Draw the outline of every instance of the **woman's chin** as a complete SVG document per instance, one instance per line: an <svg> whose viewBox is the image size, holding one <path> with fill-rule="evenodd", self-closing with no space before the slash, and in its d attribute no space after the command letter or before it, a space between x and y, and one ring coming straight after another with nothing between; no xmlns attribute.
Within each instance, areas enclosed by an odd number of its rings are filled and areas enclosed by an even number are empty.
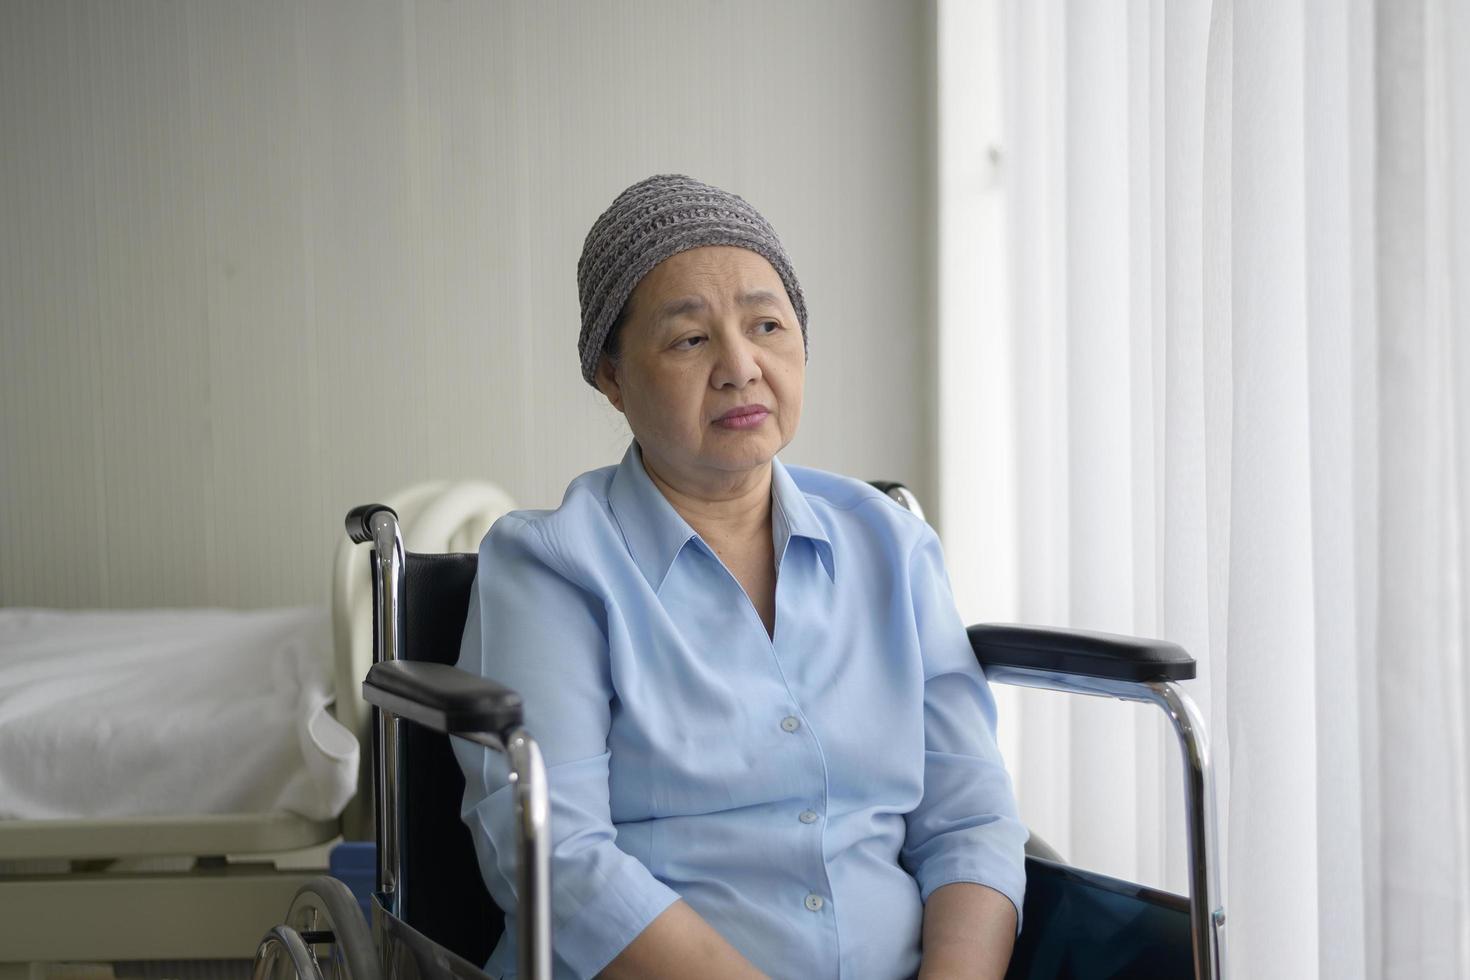
<svg viewBox="0 0 1470 980"><path fill-rule="evenodd" d="M716 468L730 471L749 470L765 465L773 458L780 448L776 440L766 437L753 436L739 440L738 444L727 444L718 447L706 456Z"/></svg>

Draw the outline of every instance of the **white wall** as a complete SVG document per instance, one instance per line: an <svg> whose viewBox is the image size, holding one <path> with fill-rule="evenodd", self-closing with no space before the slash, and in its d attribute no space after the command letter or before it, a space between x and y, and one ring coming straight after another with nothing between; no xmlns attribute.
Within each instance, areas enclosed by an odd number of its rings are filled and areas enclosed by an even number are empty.
<svg viewBox="0 0 1470 980"><path fill-rule="evenodd" d="M0 16L0 604L61 606L266 605L326 601L331 556L346 508L427 477L491 477L528 506L553 506L576 473L618 461L628 436L620 418L578 375L575 264L590 223L620 189L651 172L685 172L747 196L780 231L808 296L812 350L802 431L782 459L862 476L904 479L929 498L931 454L931 4L870 1L660 3L291 3L187 4L6 2Z"/></svg>

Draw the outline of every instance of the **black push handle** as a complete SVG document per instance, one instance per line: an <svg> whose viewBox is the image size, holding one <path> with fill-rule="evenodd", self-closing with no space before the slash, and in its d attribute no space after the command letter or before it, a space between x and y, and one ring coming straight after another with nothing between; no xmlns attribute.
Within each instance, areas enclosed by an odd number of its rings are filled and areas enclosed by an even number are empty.
<svg viewBox="0 0 1470 980"><path fill-rule="evenodd" d="M895 490L909 490L906 486L900 482L881 480L871 480L867 483L886 495L890 494Z"/></svg>
<svg viewBox="0 0 1470 980"><path fill-rule="evenodd" d="M356 506L349 511L345 520L346 530L351 540L357 544L367 543L373 540L373 533L370 526L371 518L379 512L384 511L392 515L396 522L398 516L392 508L382 504L375 503Z"/></svg>

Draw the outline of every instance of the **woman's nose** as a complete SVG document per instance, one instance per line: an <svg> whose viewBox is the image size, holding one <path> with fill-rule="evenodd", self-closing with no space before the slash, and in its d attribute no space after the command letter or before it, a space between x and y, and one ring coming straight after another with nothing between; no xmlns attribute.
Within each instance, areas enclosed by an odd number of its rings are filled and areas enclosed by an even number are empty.
<svg viewBox="0 0 1470 980"><path fill-rule="evenodd" d="M741 337L719 341L716 345L717 356L711 379L713 386L719 388L728 386L740 388L761 378L761 372L754 345Z"/></svg>

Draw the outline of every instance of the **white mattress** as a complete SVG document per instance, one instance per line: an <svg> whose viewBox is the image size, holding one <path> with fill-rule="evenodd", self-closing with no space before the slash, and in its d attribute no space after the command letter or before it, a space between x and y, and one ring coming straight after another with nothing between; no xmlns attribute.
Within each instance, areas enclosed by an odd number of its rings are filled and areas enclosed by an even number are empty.
<svg viewBox="0 0 1470 980"><path fill-rule="evenodd" d="M299 608L252 611L200 610L81 611L0 609L0 819L47 819L290 811L318 820L338 816L355 791L359 751L357 740L331 713L331 635L327 609Z"/></svg>

